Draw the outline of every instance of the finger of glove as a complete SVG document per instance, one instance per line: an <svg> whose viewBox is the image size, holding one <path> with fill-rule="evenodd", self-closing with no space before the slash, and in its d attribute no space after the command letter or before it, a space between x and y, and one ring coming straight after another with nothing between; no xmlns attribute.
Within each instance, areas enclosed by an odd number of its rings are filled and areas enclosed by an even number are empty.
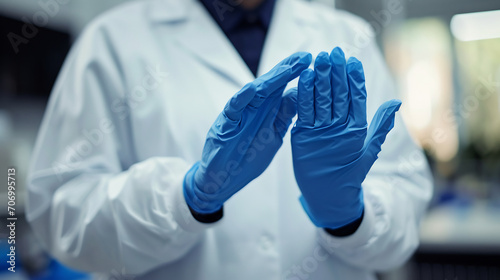
<svg viewBox="0 0 500 280"><path fill-rule="evenodd" d="M257 93L253 100L250 102L250 106L259 107L266 98L273 94L282 94L282 92L278 92L277 89L281 88L294 79L299 76L302 71L308 68L311 62L311 54L304 52L298 52L286 58L279 63L268 72L256 79L253 83L256 85Z"/></svg>
<svg viewBox="0 0 500 280"><path fill-rule="evenodd" d="M242 112L246 107L254 98L256 94L256 87L252 82L246 85L229 100L225 106L224 111L225 116L230 120L235 121L239 121L241 117Z"/></svg>
<svg viewBox="0 0 500 280"><path fill-rule="evenodd" d="M297 126L304 127L314 127L314 88L315 72L310 69L306 69L301 73L298 84L297 108L298 114Z"/></svg>
<svg viewBox="0 0 500 280"><path fill-rule="evenodd" d="M298 91L297 86L286 91L283 96L279 110L275 120L274 125L276 132L283 138L292 122L293 117L297 114L297 99Z"/></svg>
<svg viewBox="0 0 500 280"><path fill-rule="evenodd" d="M332 113L331 69L331 62L328 53L322 52L316 57L315 63L314 70L316 74L315 81L314 85L315 85L314 93L315 101L315 127L321 127L326 126L331 124L333 114Z"/></svg>
<svg viewBox="0 0 500 280"><path fill-rule="evenodd" d="M335 123L342 124L346 123L348 117L350 100L349 93L349 87L347 78L346 65L346 61L344 53L341 48L337 47L330 53L330 58L332 65L332 77L333 109L333 122Z"/></svg>
<svg viewBox="0 0 500 280"><path fill-rule="evenodd" d="M365 85L365 80L363 68L362 63L354 57L350 57L348 61L346 66L348 78L350 94L349 121L349 125L354 128L362 128L367 126L366 113L366 99L367 95Z"/></svg>
<svg viewBox="0 0 500 280"><path fill-rule="evenodd" d="M367 154L372 157L372 160L375 161L377 156L381 149L382 144L384 143L387 135L392 129L394 127L395 115L399 109L402 103L400 100L394 99L384 103L379 107L372 120L369 127L366 139L365 140L364 149L368 149Z"/></svg>

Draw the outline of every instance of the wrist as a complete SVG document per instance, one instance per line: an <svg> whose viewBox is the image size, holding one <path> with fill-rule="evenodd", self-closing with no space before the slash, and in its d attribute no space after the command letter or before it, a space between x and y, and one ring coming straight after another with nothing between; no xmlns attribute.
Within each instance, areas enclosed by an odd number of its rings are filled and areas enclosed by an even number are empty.
<svg viewBox="0 0 500 280"><path fill-rule="evenodd" d="M185 176L183 182L183 188L184 198L190 210L193 215L198 217L205 216L218 215L217 213L221 212L222 204L209 200L209 195L205 195L197 186L195 180L195 175L199 168L200 162L196 162L188 171Z"/></svg>
<svg viewBox="0 0 500 280"><path fill-rule="evenodd" d="M361 218L364 212L364 204L362 196L358 197L361 199L354 201L352 199L344 198L342 205L337 205L328 200L329 204L324 201L313 200L310 204L303 194L299 199L304 209L311 221L316 227L321 228L338 229L354 222ZM349 199L353 202L346 203Z"/></svg>
<svg viewBox="0 0 500 280"><path fill-rule="evenodd" d="M341 227L333 229L329 228L324 228L324 230L328 233L333 236L340 237L345 237L354 234L362 223L364 216L364 208L363 210L360 217L352 222L349 223Z"/></svg>
<svg viewBox="0 0 500 280"><path fill-rule="evenodd" d="M212 213L200 213L191 208L188 203L188 207L192 216L199 222L204 223L214 223L222 219L223 215L223 207L222 207L218 210Z"/></svg>

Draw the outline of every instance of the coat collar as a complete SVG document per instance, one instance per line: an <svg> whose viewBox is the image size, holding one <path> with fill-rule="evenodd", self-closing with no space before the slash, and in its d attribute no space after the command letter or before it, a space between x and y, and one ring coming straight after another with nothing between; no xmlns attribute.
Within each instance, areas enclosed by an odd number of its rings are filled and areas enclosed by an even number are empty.
<svg viewBox="0 0 500 280"><path fill-rule="evenodd" d="M149 18L153 23L168 25L178 29L173 36L185 49L226 78L240 87L254 79L253 75L230 42L202 4L197 0L152 0L148 8ZM261 75L269 70L282 59L291 54L298 51L304 51L309 40L308 36L311 32L307 30L317 23L313 13L309 11L311 8L308 3L298 0L278 0L267 36L262 55L257 75Z"/></svg>
<svg viewBox="0 0 500 280"><path fill-rule="evenodd" d="M196 4L194 0L181 0L183 1L175 0L154 0L149 3L147 11L149 15L149 19L154 22L161 23L168 23L180 21L187 19L189 13L189 9L192 5Z"/></svg>
<svg viewBox="0 0 500 280"><path fill-rule="evenodd" d="M149 3L148 14L151 21L160 23L162 22L167 23L172 22L176 22L188 19L190 15L190 9L195 5L201 5L198 0L153 0ZM317 22L316 18L309 12L311 8L308 3L302 0L277 0L275 4L282 7L280 8L286 7L288 12L291 12L291 17L298 22L305 24Z"/></svg>

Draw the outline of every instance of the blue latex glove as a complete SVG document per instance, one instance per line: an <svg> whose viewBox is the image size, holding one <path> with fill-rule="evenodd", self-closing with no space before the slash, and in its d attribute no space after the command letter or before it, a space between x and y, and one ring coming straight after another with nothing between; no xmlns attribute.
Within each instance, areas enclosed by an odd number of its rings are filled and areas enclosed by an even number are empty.
<svg viewBox="0 0 500 280"><path fill-rule="evenodd" d="M302 193L300 200L306 212L314 224L319 227L335 229L348 224L360 218L364 210L363 195L361 185L374 162L389 131L393 128L395 114L402 102L398 100L391 100L379 107L367 131L365 78L361 62L354 58L350 58L346 65L344 54L340 48L335 48L330 55L325 52L319 54L315 62L315 70L305 70L300 77L298 87L298 99L297 103L298 119L292 131L292 148L295 177Z"/></svg>
<svg viewBox="0 0 500 280"><path fill-rule="evenodd" d="M296 90L283 96L283 92L288 82L299 76L300 73L310 65L312 59L310 53L295 53L282 61L270 71L245 86L231 98L208 132L201 161L196 163L186 174L184 182L184 193L187 204L195 211L204 214L213 213L221 209L224 202L263 172L268 166L282 144L282 140L296 113Z"/></svg>

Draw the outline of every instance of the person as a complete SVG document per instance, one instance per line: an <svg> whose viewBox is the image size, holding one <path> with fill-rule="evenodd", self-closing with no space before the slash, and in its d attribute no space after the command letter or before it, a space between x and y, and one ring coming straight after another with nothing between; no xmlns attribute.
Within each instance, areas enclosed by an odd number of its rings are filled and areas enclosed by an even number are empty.
<svg viewBox="0 0 500 280"><path fill-rule="evenodd" d="M432 192L432 182L422 151L415 145L397 112L400 104L388 70L366 23L353 15L318 4L296 0L241 1L149 0L125 4L97 18L87 27L70 52L53 90L40 130L29 175L27 219L47 250L64 264L83 271L148 279L374 279L374 272L387 270L403 264L419 245L418 226Z"/></svg>

